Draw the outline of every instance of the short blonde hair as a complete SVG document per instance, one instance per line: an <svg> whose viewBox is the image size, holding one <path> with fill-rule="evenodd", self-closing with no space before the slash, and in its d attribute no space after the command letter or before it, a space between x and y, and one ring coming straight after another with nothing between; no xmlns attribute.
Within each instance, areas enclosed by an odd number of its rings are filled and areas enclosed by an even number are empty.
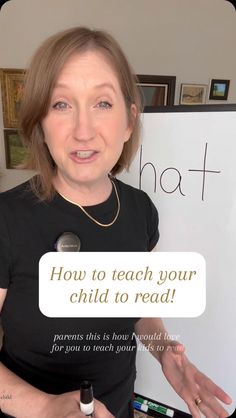
<svg viewBox="0 0 236 418"><path fill-rule="evenodd" d="M115 175L124 169L128 169L137 150L139 145L140 135L140 114L142 110L141 99L136 77L117 41L109 34L102 30L94 30L84 27L76 27L58 33L47 39L38 49L33 57L26 75L24 94L20 115L20 129L22 133L25 144L29 152L28 154L27 167L38 172L38 176L34 176L31 180L31 186L33 190L40 199L47 200L51 199L54 195L55 191L52 183L56 168L55 163L52 158L44 141L44 135L41 123L43 119L47 114L52 93L55 83L63 67L68 59L75 53L81 53L91 50L98 50L107 58L117 75L126 106L128 121L132 127L132 133L130 139L125 143L121 156L113 168L110 174ZM132 104L136 105L137 113L135 117L131 111Z"/></svg>

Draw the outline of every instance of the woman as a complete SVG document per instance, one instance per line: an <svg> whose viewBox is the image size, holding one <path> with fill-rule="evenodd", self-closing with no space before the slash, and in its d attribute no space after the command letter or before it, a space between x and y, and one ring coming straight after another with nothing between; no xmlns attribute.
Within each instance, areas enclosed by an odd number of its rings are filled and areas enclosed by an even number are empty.
<svg viewBox="0 0 236 418"><path fill-rule="evenodd" d="M163 339L158 345L163 344L166 349L162 352L158 351L154 340L144 342L153 346L152 354L160 361L164 374L176 391L187 403L194 418L200 417L200 411L208 417L215 416L223 417L228 415L216 398L230 404L230 398L219 388L188 361L181 344L164 339L165 329L160 319L116 318L107 319L53 318L44 317L38 309L38 262L41 256L48 251L59 250L63 233L69 232L80 238L81 251L152 251L158 240L158 215L155 207L146 194L117 180L114 176L129 165L139 145L139 137L141 104L134 77L125 56L114 39L104 31L93 31L86 28L73 28L53 36L43 43L34 56L28 72L21 118L21 129L30 154L29 166L39 172L31 181L1 195L0 200L0 238L1 242L0 299L4 337L3 347L1 351L0 382L1 393L10 394L10 400L5 395L0 398L0 408L6 414L21 418L77 418L85 416L79 410L80 384L83 379L90 379L94 388L96 418L132 418L131 400L135 376L135 342L132 336L135 329L136 335L162 333ZM113 351L93 351L93 344L104 346L114 333L127 335L128 339L122 343L128 348L116 355ZM59 338L74 346L76 340L80 351L69 354L52 351L52 344ZM90 353L82 351L85 344L90 346Z"/></svg>

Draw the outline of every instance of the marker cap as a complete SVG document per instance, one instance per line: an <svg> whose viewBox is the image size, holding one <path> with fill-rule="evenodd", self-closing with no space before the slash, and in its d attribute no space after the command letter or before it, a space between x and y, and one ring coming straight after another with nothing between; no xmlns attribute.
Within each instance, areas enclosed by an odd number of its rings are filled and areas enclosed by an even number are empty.
<svg viewBox="0 0 236 418"><path fill-rule="evenodd" d="M93 391L91 383L88 381L86 380L82 382L80 388L80 397L81 401L83 404L87 404L91 402L92 402L93 398Z"/></svg>
<svg viewBox="0 0 236 418"><path fill-rule="evenodd" d="M86 380L82 382L80 388L80 406L81 412L82 412L87 416L92 416L92 415L94 411L93 392L92 386L90 382Z"/></svg>

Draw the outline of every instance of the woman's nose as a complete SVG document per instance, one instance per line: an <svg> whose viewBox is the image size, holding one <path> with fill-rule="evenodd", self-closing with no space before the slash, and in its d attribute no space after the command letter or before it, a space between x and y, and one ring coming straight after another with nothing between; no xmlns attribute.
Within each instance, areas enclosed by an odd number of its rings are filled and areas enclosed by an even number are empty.
<svg viewBox="0 0 236 418"><path fill-rule="evenodd" d="M91 139L94 137L95 133L94 123L92 113L89 109L78 109L75 114L74 116L73 127L73 135L76 140L82 141L86 141Z"/></svg>

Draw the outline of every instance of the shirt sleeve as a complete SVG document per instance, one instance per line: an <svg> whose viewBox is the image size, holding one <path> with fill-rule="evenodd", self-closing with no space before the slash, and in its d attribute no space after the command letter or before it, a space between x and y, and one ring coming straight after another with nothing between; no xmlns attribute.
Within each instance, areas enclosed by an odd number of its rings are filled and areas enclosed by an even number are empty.
<svg viewBox="0 0 236 418"><path fill-rule="evenodd" d="M156 207L148 195L147 195L149 207L148 223L149 227L149 251L152 251L153 249L156 245L159 239L159 217L158 212Z"/></svg>
<svg viewBox="0 0 236 418"><path fill-rule="evenodd" d="M10 242L8 230L6 221L1 210L0 211L0 288L8 288L10 279Z"/></svg>

